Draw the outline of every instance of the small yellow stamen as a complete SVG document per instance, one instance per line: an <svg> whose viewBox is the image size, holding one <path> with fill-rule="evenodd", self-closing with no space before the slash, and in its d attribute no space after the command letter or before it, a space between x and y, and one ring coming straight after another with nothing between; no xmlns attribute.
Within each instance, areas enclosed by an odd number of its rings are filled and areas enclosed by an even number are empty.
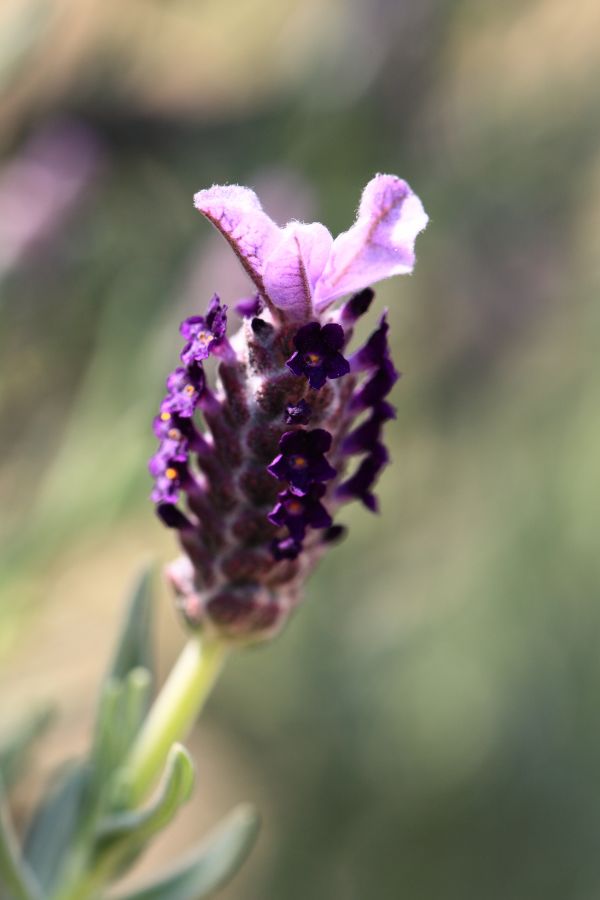
<svg viewBox="0 0 600 900"><path fill-rule="evenodd" d="M168 421L172 418L170 413L165 411L160 414L160 417L162 421Z"/></svg>
<svg viewBox="0 0 600 900"><path fill-rule="evenodd" d="M195 393L195 388L191 385L187 385L184 390L188 395L193 395L191 394Z"/></svg>
<svg viewBox="0 0 600 900"><path fill-rule="evenodd" d="M174 480L178 477L178 473L176 469L172 467L170 467L166 469L165 473L166 477L170 480Z"/></svg>
<svg viewBox="0 0 600 900"><path fill-rule="evenodd" d="M322 362L322 358L319 354L313 353L306 353L305 356L305 360L309 365L314 366L318 365Z"/></svg>
<svg viewBox="0 0 600 900"><path fill-rule="evenodd" d="M291 466L297 469L301 469L305 468L308 464L307 458L299 455L290 457L289 461Z"/></svg>

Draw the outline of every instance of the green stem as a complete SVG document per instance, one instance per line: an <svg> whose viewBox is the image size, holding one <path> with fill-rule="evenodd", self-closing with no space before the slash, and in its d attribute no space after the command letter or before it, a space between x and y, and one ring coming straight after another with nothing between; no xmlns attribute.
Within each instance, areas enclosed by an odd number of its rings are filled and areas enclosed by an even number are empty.
<svg viewBox="0 0 600 900"><path fill-rule="evenodd" d="M122 782L128 807L132 808L144 799L162 771L173 742L185 740L199 714L224 664L228 649L227 645L215 640L201 642L199 638L193 637L187 643L150 711L125 762L122 777Z"/></svg>

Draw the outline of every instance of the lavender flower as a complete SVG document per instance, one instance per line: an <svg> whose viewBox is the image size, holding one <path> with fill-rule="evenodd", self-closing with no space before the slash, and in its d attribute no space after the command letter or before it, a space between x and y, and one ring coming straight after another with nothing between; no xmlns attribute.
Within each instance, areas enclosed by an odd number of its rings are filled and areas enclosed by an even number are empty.
<svg viewBox="0 0 600 900"><path fill-rule="evenodd" d="M301 430L286 432L279 441L279 453L267 468L268 473L280 480L286 481L300 493L308 493L309 486L335 478L336 471L325 458L325 453L331 448L332 438L329 432L321 428L310 431Z"/></svg>
<svg viewBox="0 0 600 900"><path fill-rule="evenodd" d="M382 428L396 413L386 398L398 377L390 355L386 314L364 346L347 356L355 322L368 312L374 296L370 283L413 269L415 238L428 222L420 202L403 180L379 174L366 186L354 226L334 240L324 225L293 222L281 229L264 213L254 192L237 186L215 187L195 194L195 206L226 238L258 291L234 307L243 318L239 331L228 341L226 309L215 295L205 316L193 316L181 325L185 342L179 367L172 372L154 429L160 445L149 466L156 483L152 496L163 523L177 530L185 555L170 566L169 577L177 593L180 608L189 626L210 629L231 640L248 640L266 636L281 626L300 598L303 581L318 559L346 530L332 519L343 503L359 498L371 511L378 509L373 487L388 459ZM216 388L208 388L202 362L211 354L219 358ZM340 310L331 308L335 300L352 293ZM354 473L346 470L355 456L360 457ZM194 419L201 413L205 424L201 432Z"/></svg>
<svg viewBox="0 0 600 900"><path fill-rule="evenodd" d="M294 337L294 344L296 351L286 363L289 369L297 376L306 375L311 388L318 389L324 386L327 379L335 379L341 377L350 371L350 364L339 351L344 345L345 338L342 326L335 323L330 323L322 326L317 322L311 322L299 329Z"/></svg>
<svg viewBox="0 0 600 900"><path fill-rule="evenodd" d="M193 316L187 319L181 324L180 331L187 342L181 354L181 359L185 366L195 362L199 363L208 358L211 353L217 353L224 343L227 321L227 306L221 306L218 296L214 295L209 305L206 317L200 316Z"/></svg>

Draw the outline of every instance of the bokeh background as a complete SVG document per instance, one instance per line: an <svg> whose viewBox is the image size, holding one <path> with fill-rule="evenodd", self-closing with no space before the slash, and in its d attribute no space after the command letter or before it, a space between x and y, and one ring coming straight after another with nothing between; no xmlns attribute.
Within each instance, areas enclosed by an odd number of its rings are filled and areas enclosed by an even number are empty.
<svg viewBox="0 0 600 900"><path fill-rule="evenodd" d="M394 390L399 416L389 429L394 461L381 480L382 516L350 508L351 538L324 561L296 618L275 644L243 653L228 667L193 738L199 784L193 804L142 865L146 873L174 856L242 798L259 804L265 822L253 857L222 895L229 900L399 900L553 900L590 900L600 892L600 606L599 602L600 316L600 7L595 0L445 0L127 0L4 0L0 5L0 542L0 729L4 733L43 700L58 700L59 715L13 800L22 822L54 763L82 751L89 739L90 711L128 586L144 560L168 561L175 545L152 515L146 461L154 446L150 423L178 346L178 321L203 308L214 289L229 303L247 290L234 259L190 205L194 191L218 181L253 185L274 217L320 219L335 233L350 225L362 186L377 170L397 173L413 184L431 217L414 276L381 285L377 302L389 306L397 361L405 376ZM157 644L164 671L183 639L158 574L160 605Z"/></svg>

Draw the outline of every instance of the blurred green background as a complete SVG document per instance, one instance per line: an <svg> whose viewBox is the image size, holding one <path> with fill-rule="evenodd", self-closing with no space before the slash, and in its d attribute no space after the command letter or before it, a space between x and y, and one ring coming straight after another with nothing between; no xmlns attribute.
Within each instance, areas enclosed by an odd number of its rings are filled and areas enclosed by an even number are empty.
<svg viewBox="0 0 600 900"><path fill-rule="evenodd" d="M382 516L350 508L351 538L324 561L296 618L273 646L241 653L225 674L193 739L199 785L193 805L144 863L147 871L191 842L237 800L250 799L264 811L264 833L253 857L223 896L231 900L439 900L590 900L600 893L600 633L598 525L600 509L600 303L600 7L595 0L521 0L499 4L484 0L234 0L4 0L0 6L0 398L3 442L0 463L0 723L5 730L36 702L58 697L61 715L13 803L23 820L52 764L79 751L88 739L90 708L128 584L148 557L167 562L176 548L152 514L146 460L155 447L150 423L178 348L180 318L202 310L215 289L229 304L248 290L233 258L191 206L194 191L218 181L252 185L278 220L318 218L335 233L350 225L362 186L378 170L408 179L431 216L414 276L381 285L377 303L390 306L397 361L405 376L394 391L399 415L389 430L394 462L381 479ZM165 668L183 640L166 589L161 587L159 650Z"/></svg>

